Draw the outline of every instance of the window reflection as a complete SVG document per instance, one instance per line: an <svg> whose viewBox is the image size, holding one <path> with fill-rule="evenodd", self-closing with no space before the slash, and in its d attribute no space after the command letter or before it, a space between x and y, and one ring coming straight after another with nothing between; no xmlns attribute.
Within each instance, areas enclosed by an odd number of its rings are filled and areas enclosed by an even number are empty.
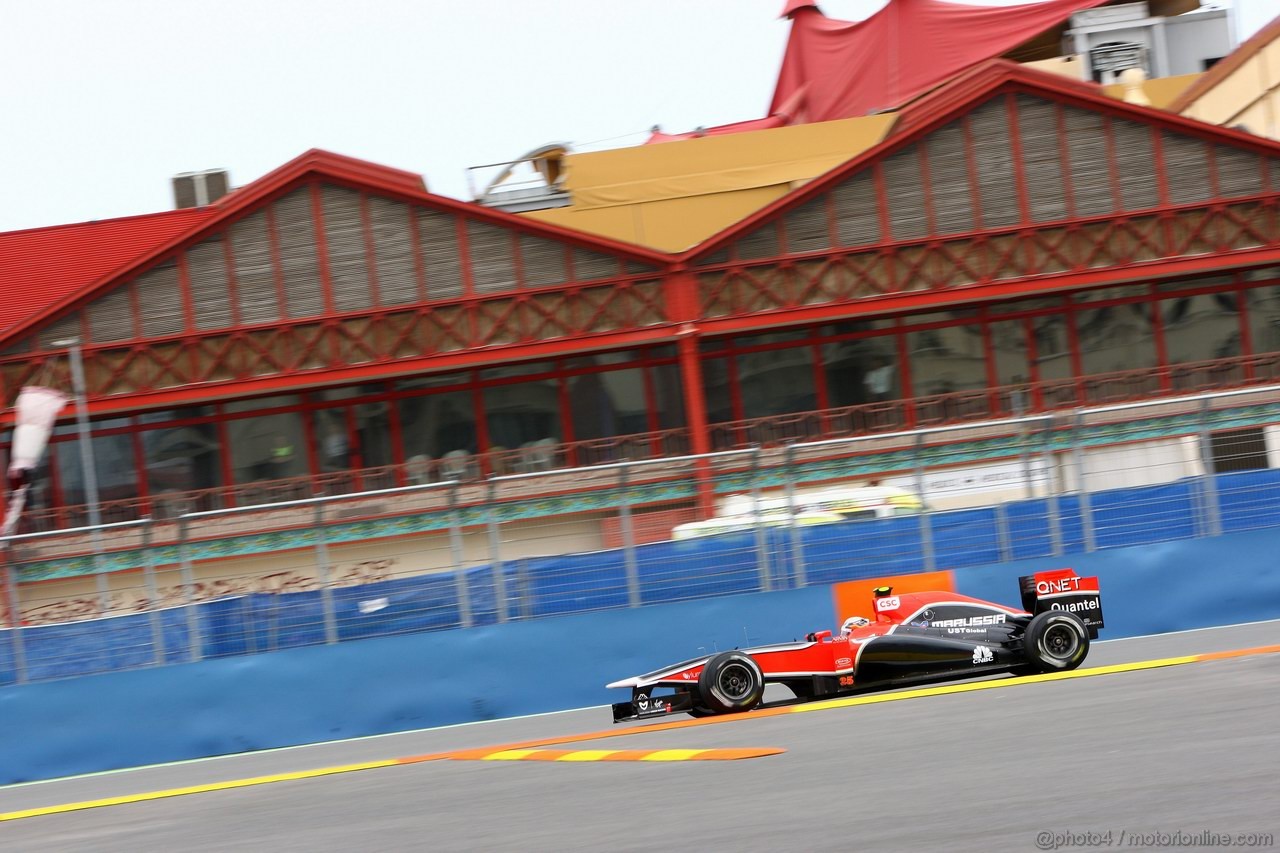
<svg viewBox="0 0 1280 853"><path fill-rule="evenodd" d="M821 348L824 373L829 403L833 407L843 407L900 398L900 373L897 367L897 338L891 335L826 343Z"/></svg>
<svg viewBox="0 0 1280 853"><path fill-rule="evenodd" d="M994 322L988 325L995 365L996 379L999 386L1020 385L1032 381L1032 372L1029 360L1025 320L1007 320Z"/></svg>
<svg viewBox="0 0 1280 853"><path fill-rule="evenodd" d="M468 455L478 451L476 423L472 395L469 391L453 391L406 398L398 400L401 428L403 457L412 472L428 469L432 461L441 459L450 453Z"/></svg>
<svg viewBox="0 0 1280 853"><path fill-rule="evenodd" d="M156 497L171 493L215 488L223 485L221 469L221 453L215 424L206 423L153 429L142 432L141 438L149 494Z"/></svg>
<svg viewBox="0 0 1280 853"><path fill-rule="evenodd" d="M987 381L982 326L975 324L907 332L913 391L914 396L930 396L986 387Z"/></svg>
<svg viewBox="0 0 1280 853"><path fill-rule="evenodd" d="M347 408L331 408L314 412L313 430L317 447L317 454L320 471L326 473L344 471L352 467L352 451L348 429Z"/></svg>
<svg viewBox="0 0 1280 853"><path fill-rule="evenodd" d="M224 411L228 413L239 413L300 405L302 399L297 395L282 395L277 396L231 401L223 405Z"/></svg>
<svg viewBox="0 0 1280 853"><path fill-rule="evenodd" d="M1246 291L1252 346L1254 353L1280 352L1280 286L1252 288Z"/></svg>
<svg viewBox="0 0 1280 853"><path fill-rule="evenodd" d="M1068 315L1043 315L1032 318L1032 333L1035 344L1035 352L1036 376L1040 382L1068 379L1074 376L1069 345Z"/></svg>
<svg viewBox="0 0 1280 853"><path fill-rule="evenodd" d="M1087 375L1137 370L1156 366L1157 361L1150 304L1140 302L1076 310L1077 331L1083 372Z"/></svg>
<svg viewBox="0 0 1280 853"><path fill-rule="evenodd" d="M813 363L813 351L810 345L740 354L735 357L744 419L807 411L817 408Z"/></svg>
<svg viewBox="0 0 1280 853"><path fill-rule="evenodd" d="M234 480L236 484L283 479L308 474L305 438L301 413L291 412L228 421L226 426L231 455Z"/></svg>
<svg viewBox="0 0 1280 853"><path fill-rule="evenodd" d="M580 440L603 438L647 432L647 416L645 404L644 373L641 368L585 374L568 378L574 438Z"/></svg>
<svg viewBox="0 0 1280 853"><path fill-rule="evenodd" d="M138 496L138 482L131 435L93 436L91 440L99 500L105 502L131 499ZM64 502L68 504L88 504L78 438L54 443L53 448Z"/></svg>
<svg viewBox="0 0 1280 853"><path fill-rule="evenodd" d="M1239 320L1236 293L1227 292L1167 298L1160 303L1166 352L1170 364L1205 361L1233 357L1241 354Z"/></svg>
<svg viewBox="0 0 1280 853"><path fill-rule="evenodd" d="M559 443L562 438L559 399L559 379L549 378L484 389L483 393L484 407L489 436L491 450L512 450L536 443Z"/></svg>
<svg viewBox="0 0 1280 853"><path fill-rule="evenodd" d="M354 412L358 442L359 465L364 468L388 466L394 463L394 457L391 438L390 405L386 400L355 405Z"/></svg>
<svg viewBox="0 0 1280 853"><path fill-rule="evenodd" d="M728 362L727 358L709 358L702 362L702 375L705 394L705 402L709 423L735 421L730 388Z"/></svg>
<svg viewBox="0 0 1280 853"><path fill-rule="evenodd" d="M680 380L680 367L674 364L650 367L650 376L653 386L654 400L657 407L656 418L657 427L664 430L684 427L686 423L683 390Z"/></svg>

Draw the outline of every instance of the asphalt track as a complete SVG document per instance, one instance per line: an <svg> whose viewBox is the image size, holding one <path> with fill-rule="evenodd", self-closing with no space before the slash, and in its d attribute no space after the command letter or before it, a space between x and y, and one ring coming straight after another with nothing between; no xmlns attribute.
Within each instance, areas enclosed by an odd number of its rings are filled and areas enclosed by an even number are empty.
<svg viewBox="0 0 1280 853"><path fill-rule="evenodd" d="M0 817L76 803L284 774L295 779L0 821L0 848L7 851L416 850L524 849L529 850L809 850L890 849L1031 850L1112 835L1112 846L1135 848L1134 833L1270 833L1280 840L1280 654L1258 654L1061 680L938 692L890 701L750 715L717 722L635 731L643 726L607 727L607 708L396 735L0 788ZM1280 621L1095 644L1087 668L1280 644ZM473 749L472 759L522 747L572 752L625 750L677 758L710 749L786 750L743 760L435 760L398 764L397 759ZM306 776L336 768L347 772Z"/></svg>

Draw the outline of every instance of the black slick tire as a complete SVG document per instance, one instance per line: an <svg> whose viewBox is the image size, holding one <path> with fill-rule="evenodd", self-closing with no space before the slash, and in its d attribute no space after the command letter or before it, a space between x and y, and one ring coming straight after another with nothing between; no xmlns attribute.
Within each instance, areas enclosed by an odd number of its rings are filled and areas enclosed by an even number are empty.
<svg viewBox="0 0 1280 853"><path fill-rule="evenodd" d="M706 664L699 678L700 706L715 714L739 713L750 710L758 705L763 698L764 678L759 666L747 653L732 651L716 655Z"/></svg>
<svg viewBox="0 0 1280 853"><path fill-rule="evenodd" d="M1036 615L1027 626L1024 642L1024 652L1028 669L1036 673L1044 673L1073 670L1082 663L1088 652L1090 641L1088 631L1081 619L1073 614L1061 611L1047 611Z"/></svg>

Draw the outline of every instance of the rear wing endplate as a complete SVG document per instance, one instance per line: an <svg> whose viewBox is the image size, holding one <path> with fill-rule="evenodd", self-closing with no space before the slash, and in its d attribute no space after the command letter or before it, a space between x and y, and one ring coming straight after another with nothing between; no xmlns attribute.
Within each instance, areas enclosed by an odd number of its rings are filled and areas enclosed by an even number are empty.
<svg viewBox="0 0 1280 853"><path fill-rule="evenodd" d="M1098 577L1080 577L1070 568L1036 573L1032 575L1020 577L1020 590L1023 609L1035 615L1043 612L1060 611L1069 612L1080 618L1089 630L1091 637L1095 637L1104 624Z"/></svg>

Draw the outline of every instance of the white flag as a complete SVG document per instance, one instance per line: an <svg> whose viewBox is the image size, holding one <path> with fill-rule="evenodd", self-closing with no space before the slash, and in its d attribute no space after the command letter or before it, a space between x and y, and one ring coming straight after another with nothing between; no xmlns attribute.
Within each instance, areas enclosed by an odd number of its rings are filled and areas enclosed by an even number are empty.
<svg viewBox="0 0 1280 853"><path fill-rule="evenodd" d="M67 395L55 390L38 386L25 386L16 399L16 423L11 446L11 458L7 473L10 496L3 525L0 529L0 536L10 536L15 530L26 499L31 474L38 466L48 442L58 413L69 399Z"/></svg>

